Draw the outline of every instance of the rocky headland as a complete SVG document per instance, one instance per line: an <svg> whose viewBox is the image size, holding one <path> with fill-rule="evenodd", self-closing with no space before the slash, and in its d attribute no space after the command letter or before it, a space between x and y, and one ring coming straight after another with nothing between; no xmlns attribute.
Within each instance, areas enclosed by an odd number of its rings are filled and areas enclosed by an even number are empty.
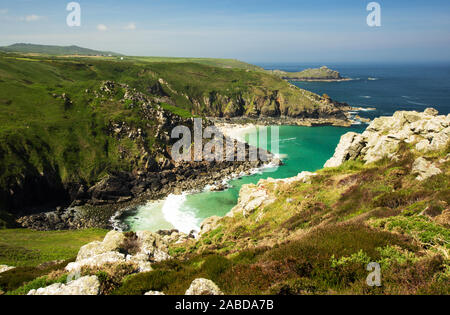
<svg viewBox="0 0 450 315"><path fill-rule="evenodd" d="M427 152L440 150L445 148L450 138L450 116L439 115L435 109L429 108L422 113L411 111L405 111L397 112L391 117L381 117L374 120L363 134L351 133L345 134L338 145L335 154L325 165L325 167L337 167L346 161L351 160L361 159L367 163L372 163L378 161L383 158L396 159L399 147L402 142L412 145L417 150L425 153Z"/></svg>
<svg viewBox="0 0 450 315"><path fill-rule="evenodd" d="M326 66L323 66L319 68L310 69L306 69L300 72L289 72L278 70L269 70L269 72L280 77L285 80L291 81L322 82L335 82L350 81L353 79L342 77L340 73L337 71L330 69Z"/></svg>

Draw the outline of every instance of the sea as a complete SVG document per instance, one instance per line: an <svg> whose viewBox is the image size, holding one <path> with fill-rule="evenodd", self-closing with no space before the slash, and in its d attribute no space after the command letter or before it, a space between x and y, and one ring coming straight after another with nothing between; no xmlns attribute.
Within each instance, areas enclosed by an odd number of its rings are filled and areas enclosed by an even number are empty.
<svg viewBox="0 0 450 315"><path fill-rule="evenodd" d="M324 164L333 154L341 136L350 131L362 133L367 127L363 122L348 128L327 126L315 127L280 126L278 139L279 155L285 165L278 167L269 167L254 171L252 175L234 179L229 181L229 189L217 193L206 189L200 192L171 195L164 200L147 202L129 211L119 219L128 226L129 230L138 231L142 230L151 231L174 229L187 233L198 231L203 220L212 216L224 216L237 204L240 188L246 184L257 183L260 179L292 177L303 171L314 171L322 168ZM352 79L351 81L335 82L292 82L299 87L320 94L328 94L331 98L357 107L377 109L374 111L360 111L359 116L373 119L380 116L389 116L400 110L411 110L422 111L431 106L446 115L450 113L450 64L350 64L326 64L329 68L339 71L341 75ZM257 64L269 70L277 69L293 72L323 66L323 64L281 63ZM268 143L273 145L270 129ZM251 139L246 138L252 145Z"/></svg>

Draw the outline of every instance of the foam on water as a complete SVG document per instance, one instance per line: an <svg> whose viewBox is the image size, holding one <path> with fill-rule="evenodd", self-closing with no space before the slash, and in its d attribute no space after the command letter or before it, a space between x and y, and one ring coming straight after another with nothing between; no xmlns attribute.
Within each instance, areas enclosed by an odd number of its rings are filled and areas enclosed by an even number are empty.
<svg viewBox="0 0 450 315"><path fill-rule="evenodd" d="M165 220L173 225L175 229L188 234L192 231L199 232L199 225L200 223L194 212L190 209L183 205L186 200L186 194L179 195L175 195L171 194L166 199L162 207L162 212L164 216Z"/></svg>

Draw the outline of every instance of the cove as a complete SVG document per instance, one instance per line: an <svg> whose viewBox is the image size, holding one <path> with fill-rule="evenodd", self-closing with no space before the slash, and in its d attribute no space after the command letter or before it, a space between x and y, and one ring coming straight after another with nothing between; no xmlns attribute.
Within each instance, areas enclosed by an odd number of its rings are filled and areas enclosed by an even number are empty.
<svg viewBox="0 0 450 315"><path fill-rule="evenodd" d="M281 126L279 132L279 153L284 165L280 167L263 169L253 175L231 180L229 183L231 187L225 191L215 192L206 190L202 192L192 194L172 195L161 201L151 201L128 212L121 220L128 225L130 230L135 231L147 230L155 232L159 230L176 229L182 232L188 233L193 230L198 231L201 223L204 219L213 216L224 216L236 205L242 185L257 183L260 179L275 178L287 178L292 177L303 171L313 171L323 168L324 163L332 156L342 135L350 131L362 133L368 125L355 125L349 128L327 126L317 127ZM269 144L273 141L269 137ZM249 143L256 146L258 143Z"/></svg>

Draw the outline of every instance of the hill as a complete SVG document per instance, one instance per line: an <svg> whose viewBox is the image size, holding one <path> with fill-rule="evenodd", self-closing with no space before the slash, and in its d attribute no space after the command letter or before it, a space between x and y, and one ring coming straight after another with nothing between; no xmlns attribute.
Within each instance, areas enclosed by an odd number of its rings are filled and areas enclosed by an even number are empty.
<svg viewBox="0 0 450 315"><path fill-rule="evenodd" d="M40 54L61 56L62 55L69 55L92 56L121 56L120 54L112 52L99 51L76 46L61 46L41 45L21 43L17 43L9 46L0 47L0 51L9 52L21 53L28 54Z"/></svg>
<svg viewBox="0 0 450 315"><path fill-rule="evenodd" d="M110 58L60 58L0 53L0 225L4 225L15 217L37 211L45 204L47 210L57 205L78 202L77 206L89 202L96 205L109 205L129 201L143 192L167 194L174 188L176 176L169 175L169 186L160 185L160 172L175 168L170 159L170 134L172 127L181 124L190 125L189 121L193 116L212 117L274 117L287 116L300 119L347 119L342 111L327 99L323 99L315 94L295 87L281 79L263 72L232 68L225 68L189 62L171 62ZM124 186L129 188L119 192L113 189ZM149 176L144 181L142 174Z"/></svg>
<svg viewBox="0 0 450 315"><path fill-rule="evenodd" d="M90 57L95 56L100 57L104 57L125 56L114 52L103 51L99 51L72 45L73 46L59 46L18 43L8 46L0 47L0 51L27 54L39 54L53 56L85 56ZM244 70L259 71L264 71L264 69L260 67L234 59L202 58L165 57L136 57L128 56L127 59L135 62L154 63L197 63L214 67L244 69Z"/></svg>
<svg viewBox="0 0 450 315"><path fill-rule="evenodd" d="M128 57L129 59L149 63L163 62L170 63L197 63L210 66L231 69L231 68L247 70L252 71L259 71L263 73L264 69L260 67L234 59L228 59L206 58L191 58L169 57Z"/></svg>

